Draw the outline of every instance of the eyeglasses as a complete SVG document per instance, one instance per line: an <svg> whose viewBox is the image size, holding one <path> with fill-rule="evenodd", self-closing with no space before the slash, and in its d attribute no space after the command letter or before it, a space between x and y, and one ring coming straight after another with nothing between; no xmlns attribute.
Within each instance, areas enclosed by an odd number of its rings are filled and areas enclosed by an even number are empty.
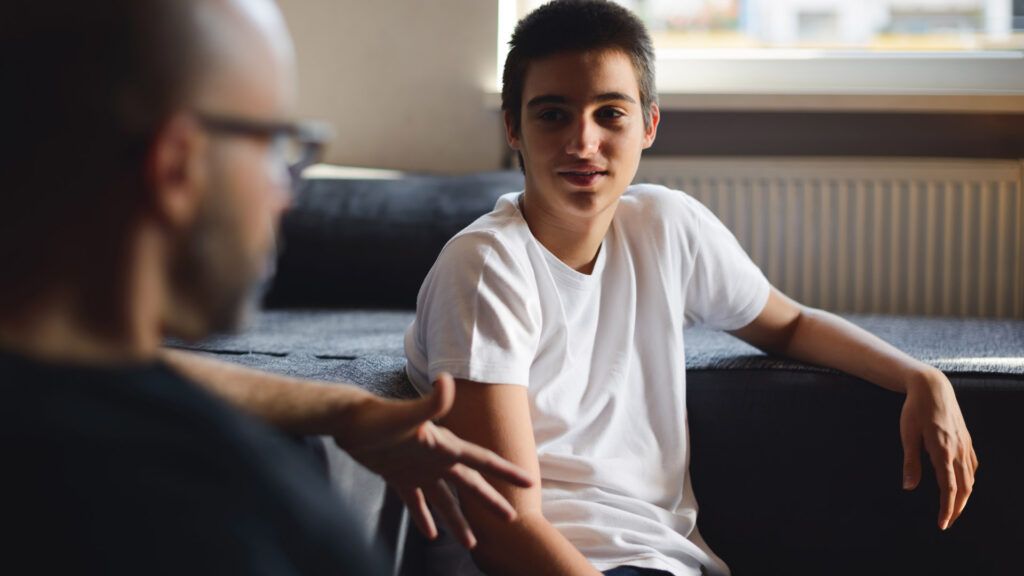
<svg viewBox="0 0 1024 576"><path fill-rule="evenodd" d="M204 129L217 133L269 139L274 153L285 162L293 182L297 182L304 168L320 161L324 147L331 140L333 132L327 123L314 121L300 121L292 122L257 120L248 118L201 113L197 113L197 117Z"/></svg>

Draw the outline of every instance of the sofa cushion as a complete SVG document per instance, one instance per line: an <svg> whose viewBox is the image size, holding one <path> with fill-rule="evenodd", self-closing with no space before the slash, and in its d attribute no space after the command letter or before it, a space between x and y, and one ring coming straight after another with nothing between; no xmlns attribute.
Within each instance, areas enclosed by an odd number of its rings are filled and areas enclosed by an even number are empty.
<svg viewBox="0 0 1024 576"><path fill-rule="evenodd" d="M492 209L499 195L523 189L522 173L508 171L457 176L410 175L400 179L313 179L301 183L292 208L283 218L281 232L282 245L276 276L266 296L265 305L271 308L313 307L324 308L414 308L419 287L444 244L461 229Z"/></svg>

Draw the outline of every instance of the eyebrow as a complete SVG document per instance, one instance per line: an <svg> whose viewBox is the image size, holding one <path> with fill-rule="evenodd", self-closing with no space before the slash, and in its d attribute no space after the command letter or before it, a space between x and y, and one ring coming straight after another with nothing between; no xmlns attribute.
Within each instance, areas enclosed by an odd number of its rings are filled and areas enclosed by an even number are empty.
<svg viewBox="0 0 1024 576"><path fill-rule="evenodd" d="M537 96L533 98L527 103L527 107L529 108L545 104L563 104L568 103L567 97L551 94ZM594 102L602 102L620 100L636 103L634 98L626 94L619 92L609 92L598 95L591 100Z"/></svg>

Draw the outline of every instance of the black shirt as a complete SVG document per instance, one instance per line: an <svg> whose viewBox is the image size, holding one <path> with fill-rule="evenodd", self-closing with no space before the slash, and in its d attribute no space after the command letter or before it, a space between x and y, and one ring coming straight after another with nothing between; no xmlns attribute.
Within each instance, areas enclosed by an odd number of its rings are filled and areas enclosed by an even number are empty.
<svg viewBox="0 0 1024 576"><path fill-rule="evenodd" d="M5 525L0 536L0 573L21 565L31 573L174 574L384 574L377 558L366 551L355 529L342 513L342 504L306 456L275 431L230 407L160 363L108 368L45 364L0 351L0 521Z"/></svg>

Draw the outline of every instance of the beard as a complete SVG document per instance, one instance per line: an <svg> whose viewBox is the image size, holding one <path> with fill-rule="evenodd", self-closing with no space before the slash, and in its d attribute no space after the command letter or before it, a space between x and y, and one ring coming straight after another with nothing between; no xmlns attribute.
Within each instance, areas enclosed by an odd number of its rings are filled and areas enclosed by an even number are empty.
<svg viewBox="0 0 1024 576"><path fill-rule="evenodd" d="M166 333L188 340L196 340L213 333L232 332L241 329L257 308L273 276L276 250L254 256L245 246L242 226L223 186L215 177L194 225L178 239L171 261L170 302L164 323Z"/></svg>

